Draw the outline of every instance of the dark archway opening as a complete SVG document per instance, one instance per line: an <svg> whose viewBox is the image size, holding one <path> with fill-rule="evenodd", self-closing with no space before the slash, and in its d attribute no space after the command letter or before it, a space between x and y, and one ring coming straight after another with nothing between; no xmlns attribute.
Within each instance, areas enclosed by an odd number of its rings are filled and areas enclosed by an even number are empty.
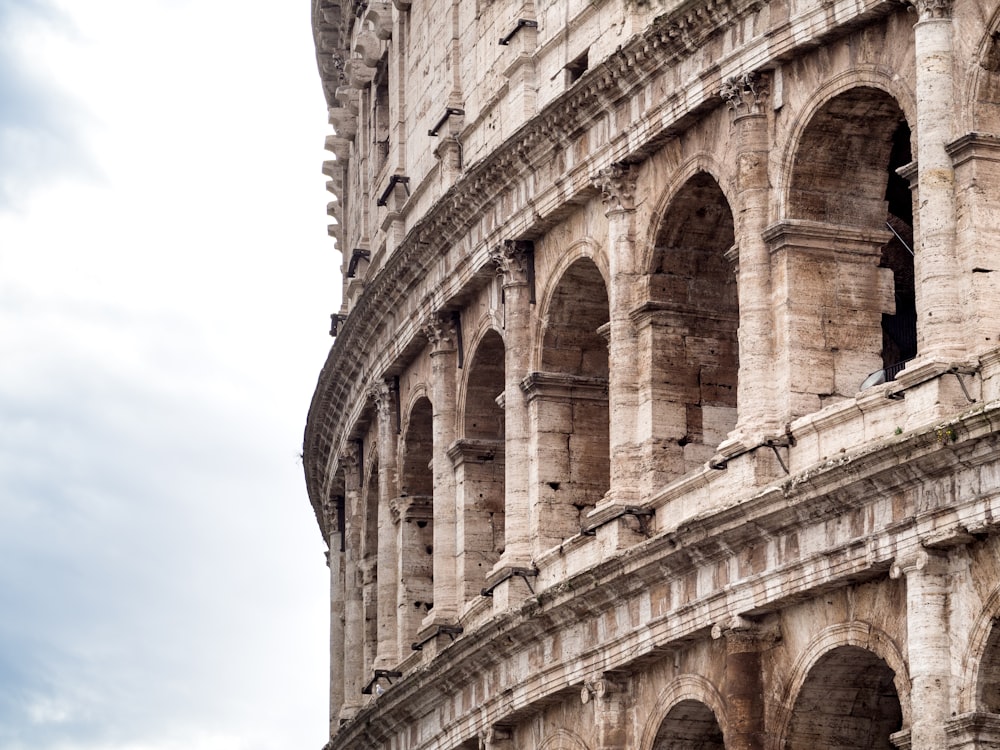
<svg viewBox="0 0 1000 750"><path fill-rule="evenodd" d="M534 517L532 525L537 550L547 549L580 532L584 518L610 488L610 471L608 384L609 365L607 331L609 304L604 278L592 260L582 257L573 263L560 278L546 310L540 372L531 373L525 384L536 457Z"/></svg>
<svg viewBox="0 0 1000 750"><path fill-rule="evenodd" d="M477 346L470 360L462 423L463 436L450 452L456 468L457 497L459 501L458 536L457 540L459 573L465 602L475 598L485 584L485 578L503 553L505 541L505 482L504 411L498 400L503 395L505 386L505 346L499 334L492 330L487 332Z"/></svg>
<svg viewBox="0 0 1000 750"><path fill-rule="evenodd" d="M654 741L652 750L724 750L723 734L713 711L705 704L689 698L680 702L671 708L661 724Z"/></svg>
<svg viewBox="0 0 1000 750"><path fill-rule="evenodd" d="M902 712L894 682L895 673L882 658L861 647L844 646L834 649L820 658L810 671L795 701L785 745L790 750L893 750L890 736L902 727Z"/></svg>
<svg viewBox="0 0 1000 750"><path fill-rule="evenodd" d="M429 399L422 397L415 402L408 417L403 438L401 469L400 496L397 500L399 567L398 609L401 651L414 642L422 619L433 606L433 476L431 464L433 456L433 437L432 406Z"/></svg>
<svg viewBox="0 0 1000 750"><path fill-rule="evenodd" d="M735 243L733 215L724 194L712 175L701 172L690 178L675 196L661 222L656 238L649 279L649 302L640 328L652 360L648 390L644 395L645 407L652 412L646 421L654 427L647 449L651 463L666 482L706 463L736 425L739 360L738 334L739 308L734 259L727 254Z"/></svg>

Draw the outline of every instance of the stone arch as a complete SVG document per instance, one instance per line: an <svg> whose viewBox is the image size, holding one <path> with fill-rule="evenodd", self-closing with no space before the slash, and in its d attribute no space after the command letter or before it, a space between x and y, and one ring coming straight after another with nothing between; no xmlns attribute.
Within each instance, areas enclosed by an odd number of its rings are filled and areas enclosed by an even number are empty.
<svg viewBox="0 0 1000 750"><path fill-rule="evenodd" d="M959 691L959 713L978 711L1000 713L1000 627L996 627L1000 619L1000 586L988 597L970 632L969 641L965 654L963 671Z"/></svg>
<svg viewBox="0 0 1000 750"><path fill-rule="evenodd" d="M856 646L839 646L824 654L811 669L802 685L792 709L785 738L785 748L811 748L815 750L892 750L891 735L902 728L902 711L893 679L894 673L884 660L866 649Z"/></svg>
<svg viewBox="0 0 1000 750"><path fill-rule="evenodd" d="M545 738L538 747L538 750L589 750L588 745L579 735L568 729L560 728L549 734Z"/></svg>
<svg viewBox="0 0 1000 750"><path fill-rule="evenodd" d="M653 266L657 238L666 215L678 194L693 177L700 173L706 173L715 180L730 206L734 204L729 183L723 176L726 172L716 158L708 152L698 152L671 169L672 178L660 193L651 214L651 220L646 228L645 236L640 256L637 260L637 267L647 271Z"/></svg>
<svg viewBox="0 0 1000 750"><path fill-rule="evenodd" d="M464 369L459 399L459 438L448 451L456 471L457 535L457 559L460 597L465 603L475 598L485 584L486 576L497 562L504 549L505 531L505 428L502 402L505 386L505 346L500 333L487 322L472 341Z"/></svg>
<svg viewBox="0 0 1000 750"><path fill-rule="evenodd" d="M729 253L735 242L734 215L718 179L703 169L690 169L685 180L672 191L656 225L652 248L644 266L647 300L636 320L641 349L652 354L648 374L640 384L641 423L649 426L650 434L644 436L644 456L654 475L654 486L659 486L706 463L735 426L737 416L738 346L739 308L734 257Z"/></svg>
<svg viewBox="0 0 1000 750"><path fill-rule="evenodd" d="M560 256L547 275L548 280L538 299L537 305L538 313L534 342L533 360L530 366L536 369L544 369L542 363L546 334L549 326L548 311L553 307L553 299L568 270L582 260L590 260L597 269L604 283L605 295L610 287L610 271L606 256L590 238L582 238L570 245L565 251L561 251Z"/></svg>
<svg viewBox="0 0 1000 750"><path fill-rule="evenodd" d="M998 7L986 23L983 36L977 49L976 60L972 73L969 77L965 92L965 99L971 106L970 121L967 128L958 128L958 132L975 132L996 133L1000 132L1000 7Z"/></svg>
<svg viewBox="0 0 1000 750"><path fill-rule="evenodd" d="M804 687L817 666L823 664L825 658L841 649L853 649L849 652L841 651L831 658L834 665L849 661L851 657L863 657L862 651L871 655L866 663L871 669L869 675L876 681L889 677L899 708L899 725L896 729L910 725L909 680L907 667L902 655L888 634L867 622L856 621L831 626L823 630L803 651L795 661L782 699L775 710L774 730L769 750L782 750L799 745L789 744L795 709ZM822 745L813 750L822 750Z"/></svg>
<svg viewBox="0 0 1000 750"><path fill-rule="evenodd" d="M865 88L882 91L894 100L902 112L912 131L916 120L916 101L914 92L902 82L902 78L883 66L875 65L860 65L834 76L818 88L803 103L787 131L788 135L780 159L781 167L774 175L776 182L773 194L777 197L776 216L789 218L792 214L789 208L789 190L794 165L804 132L819 111L831 100L854 89Z"/></svg>
<svg viewBox="0 0 1000 750"><path fill-rule="evenodd" d="M727 730L727 719L723 697L711 682L699 675L683 674L674 679L660 694L644 728L639 747L643 750L664 750L668 748L702 748L706 750L721 750L724 746L723 739Z"/></svg>
<svg viewBox="0 0 1000 750"><path fill-rule="evenodd" d="M539 370L529 374L522 385L528 402L532 461L530 469L531 529L537 554L580 532L583 519L610 488L610 467L608 385L609 365L607 334L610 312L606 278L592 256L578 246L575 260L562 264L542 303L542 318L545 322L540 338Z"/></svg>
<svg viewBox="0 0 1000 750"><path fill-rule="evenodd" d="M907 135L911 137L910 123L897 99L883 88L870 85L854 85L829 96L812 108L808 117L801 122L790 146L784 213L789 218L858 227L878 226L885 218L886 185L891 176L887 169L894 145L893 136L901 124L905 125ZM911 215L912 206L906 206L907 213Z"/></svg>
<svg viewBox="0 0 1000 750"><path fill-rule="evenodd" d="M908 183L896 170L912 162L910 123L900 102L884 87L860 83L852 76L853 86L835 88L800 121L789 147L784 202L785 218L769 229L765 236L771 247L780 300L777 330L777 349L788 352L791 417L799 416L855 394L863 388L893 379L917 353L917 322L914 267L913 197Z"/></svg>
<svg viewBox="0 0 1000 750"><path fill-rule="evenodd" d="M395 502L395 510L398 520L398 535L397 546L399 563L397 601L398 623L401 654L414 642L422 619L433 606L433 474L431 466L433 451L432 404L424 391L413 393L408 406L407 415L401 430L400 495Z"/></svg>

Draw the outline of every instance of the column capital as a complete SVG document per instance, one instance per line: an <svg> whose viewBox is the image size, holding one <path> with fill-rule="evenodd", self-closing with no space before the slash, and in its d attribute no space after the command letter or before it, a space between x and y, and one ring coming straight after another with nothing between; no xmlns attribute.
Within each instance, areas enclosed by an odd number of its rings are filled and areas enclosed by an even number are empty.
<svg viewBox="0 0 1000 750"><path fill-rule="evenodd" d="M757 623L740 616L735 616L728 621L714 624L711 631L713 639L725 638L727 652L732 653L758 652L771 648L781 640L780 628L775 624L768 625Z"/></svg>
<svg viewBox="0 0 1000 750"><path fill-rule="evenodd" d="M952 19L953 0L901 0L908 10L917 12L918 21Z"/></svg>
<svg viewBox="0 0 1000 750"><path fill-rule="evenodd" d="M358 470L360 466L360 451L357 442L349 441L342 449L339 456L339 462L346 472L353 472Z"/></svg>
<svg viewBox="0 0 1000 750"><path fill-rule="evenodd" d="M403 495L390 500L390 511L393 524L397 524L401 521L407 523L414 521L424 521L431 520L433 515L433 498L429 496L411 496Z"/></svg>
<svg viewBox="0 0 1000 750"><path fill-rule="evenodd" d="M379 417L387 417L390 415L394 400L394 391L391 385L385 381L380 381L371 385L368 390L368 394L375 404Z"/></svg>
<svg viewBox="0 0 1000 750"><path fill-rule="evenodd" d="M581 689L581 703L588 704L593 697L599 705L613 699L621 699L627 696L629 692L627 683L624 679L612 677L607 674L585 681Z"/></svg>
<svg viewBox="0 0 1000 750"><path fill-rule="evenodd" d="M601 191L606 214L610 215L619 212L630 212L635 210L635 196L638 173L638 166L625 162L617 162L599 171L591 177L592 184Z"/></svg>
<svg viewBox="0 0 1000 750"><path fill-rule="evenodd" d="M948 557L946 551L922 548L897 556L890 569L890 578L895 579L907 577L914 573L922 572L928 575L945 575L948 571Z"/></svg>
<svg viewBox="0 0 1000 750"><path fill-rule="evenodd" d="M764 113L764 108L770 92L770 82L767 75L752 71L727 78L722 85L720 92L720 96L727 101L730 108L734 113L734 119L744 115L759 115Z"/></svg>
<svg viewBox="0 0 1000 750"><path fill-rule="evenodd" d="M490 259L497 267L498 274L502 277L505 284L527 283L529 281L532 258L534 251L534 242L529 240L505 240L502 244L490 250Z"/></svg>
<svg viewBox="0 0 1000 750"><path fill-rule="evenodd" d="M422 326L422 331L432 346L432 354L454 351L457 347L458 335L458 328L452 313L439 311L431 314Z"/></svg>

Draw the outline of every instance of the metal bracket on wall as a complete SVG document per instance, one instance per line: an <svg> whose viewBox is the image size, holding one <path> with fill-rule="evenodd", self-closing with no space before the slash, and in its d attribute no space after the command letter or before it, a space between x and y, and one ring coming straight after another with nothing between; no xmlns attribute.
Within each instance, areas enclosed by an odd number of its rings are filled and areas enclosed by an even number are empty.
<svg viewBox="0 0 1000 750"><path fill-rule="evenodd" d="M459 108L447 107L443 116L439 120L428 132L428 136L438 136L439 131L450 117L454 115L464 115L464 110Z"/></svg>
<svg viewBox="0 0 1000 750"><path fill-rule="evenodd" d="M367 695L372 694L374 688L380 679L385 679L392 686L392 679L397 679L402 677L403 673L399 671L375 669L371 680L362 688L361 693Z"/></svg>
<svg viewBox="0 0 1000 750"><path fill-rule="evenodd" d="M409 183L409 176L394 174L389 177L387 186L377 201L377 206L382 207L386 206L389 197L397 184L401 184L405 187L407 198L410 194Z"/></svg>
<svg viewBox="0 0 1000 750"><path fill-rule="evenodd" d="M538 24L537 21L521 18L519 18L516 23L515 27L503 37L499 39L499 45L504 46L508 46L510 41L519 30L523 28L537 28Z"/></svg>
<svg viewBox="0 0 1000 750"><path fill-rule="evenodd" d="M581 534L585 536L592 536L596 535L596 530L614 520L627 516L631 516L637 519L639 523L641 533L645 536L649 537L648 520L655 516L655 511L651 509L637 506L621 506L608 516L601 519L592 525L581 528Z"/></svg>
<svg viewBox="0 0 1000 750"><path fill-rule="evenodd" d="M429 634L419 641L411 644L411 649L415 651L421 651L427 643L439 635L444 634L448 634L453 643L456 636L461 634L465 631L460 625L445 625L441 624L434 627Z"/></svg>
<svg viewBox="0 0 1000 750"><path fill-rule="evenodd" d="M370 261L370 251L363 248L355 248L349 261L347 272L346 274L347 278L355 278L357 271L357 267L360 260Z"/></svg>
<svg viewBox="0 0 1000 750"><path fill-rule="evenodd" d="M494 589L501 584L514 577L519 577L523 579L528 587L530 592L535 594L528 577L537 577L539 571L535 568L511 567L506 570L496 581L481 590L481 596L492 597Z"/></svg>

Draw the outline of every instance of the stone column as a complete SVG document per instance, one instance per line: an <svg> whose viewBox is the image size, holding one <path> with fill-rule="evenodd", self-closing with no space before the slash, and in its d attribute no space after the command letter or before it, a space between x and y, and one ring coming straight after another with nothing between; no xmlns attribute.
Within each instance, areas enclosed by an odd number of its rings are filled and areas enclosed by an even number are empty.
<svg viewBox="0 0 1000 750"><path fill-rule="evenodd" d="M804 220L785 219L769 227L763 236L771 251L774 291L775 362L771 371L776 388L773 399L783 422L814 412L836 401L853 398L866 375L881 368L881 315L894 309L892 270L879 267L880 249L892 236L888 231L863 229Z"/></svg>
<svg viewBox="0 0 1000 750"><path fill-rule="evenodd" d="M344 630L342 659L343 663L343 702L340 714L341 721L352 719L362 705L363 671L363 624L362 593L359 566L360 545L363 521L360 466L361 458L356 444L349 444L341 454L340 463L344 470L345 484L345 535L346 539L344 561Z"/></svg>
<svg viewBox="0 0 1000 750"><path fill-rule="evenodd" d="M961 292L964 303L963 318L969 356L981 355L997 348L1000 327L1000 307L995 303L1000 297L1000 269L996 268L995 248L1000 247L1000 212L995 211L995 196L983 186L1000 184L1000 134L967 133L947 146L955 169L956 187L956 252L958 267L963 269L966 284Z"/></svg>
<svg viewBox="0 0 1000 750"><path fill-rule="evenodd" d="M503 245L491 251L491 258L496 265L502 278L504 299L503 305L505 356L504 403L505 439L505 551L487 580L497 577L507 568L530 566L529 488L527 484L529 456L528 407L520 384L529 372L531 332L531 305L529 281L529 270L533 252L532 242L506 241Z"/></svg>
<svg viewBox="0 0 1000 750"><path fill-rule="evenodd" d="M890 572L893 578L905 578L907 605L907 649L911 687L910 701L911 707L910 748L914 750L936 750L947 747L945 726L950 716L950 702L949 597L950 589L946 553L921 548L914 554L895 562Z"/></svg>
<svg viewBox="0 0 1000 750"><path fill-rule="evenodd" d="M431 386L433 443L432 458L433 494L433 607L422 624L422 629L438 624L451 624L457 620L456 544L456 506L455 471L447 452L455 439L456 386L458 330L451 313L438 312L422 328L431 345L432 382Z"/></svg>
<svg viewBox="0 0 1000 750"><path fill-rule="evenodd" d="M396 665L401 657L397 647L398 641L396 616L397 580L396 538L389 501L398 494L397 469L397 438L396 429L398 406L395 390L389 382L379 382L372 387L370 393L376 406L378 437L378 520L377 567L379 573L377 581L377 651L374 665L376 669L389 669Z"/></svg>
<svg viewBox="0 0 1000 750"><path fill-rule="evenodd" d="M581 692L581 699L584 704L594 703L594 750L625 750L629 747L628 736L628 709L631 704L630 696L625 681L605 675L597 679L586 682Z"/></svg>
<svg viewBox="0 0 1000 750"><path fill-rule="evenodd" d="M762 750L767 745L764 721L764 688L761 667L761 653L772 646L780 638L777 629L763 627L737 616L730 624L714 626L712 632L714 638L724 638L726 649L724 694L726 702L729 731L727 738L727 747L736 750Z"/></svg>
<svg viewBox="0 0 1000 750"><path fill-rule="evenodd" d="M345 649L344 614L344 579L343 556L341 549L342 536L334 522L333 529L329 535L329 549L327 553L327 561L330 572L330 694L329 728L331 737L338 728L341 710L344 703L344 657Z"/></svg>
<svg viewBox="0 0 1000 750"><path fill-rule="evenodd" d="M954 97L952 0L915 0L918 17L914 32L917 109L916 144L917 177L915 273L918 320L918 354L922 357L947 360L959 359L963 353L963 337L958 289L960 281L954 246L956 237L955 176L952 161L945 147L953 139L955 103Z"/></svg>
<svg viewBox="0 0 1000 750"><path fill-rule="evenodd" d="M619 163L600 171L593 179L593 183L601 190L608 224L607 248L610 272L609 299L609 366L610 464L611 468L610 489L603 502L627 505L638 502L642 455L637 434L639 352L637 333L630 314L636 306L636 223L635 196L638 166Z"/></svg>
<svg viewBox="0 0 1000 750"><path fill-rule="evenodd" d="M447 451L455 470L457 519L456 530L458 603L460 608L477 599L485 583L485 578L499 559L498 550L503 548L504 538L503 475L505 468L503 443L499 440L475 439L464 438L456 441Z"/></svg>
<svg viewBox="0 0 1000 750"><path fill-rule="evenodd" d="M736 205L732 206L735 222L735 253L739 308L739 369L737 389L737 425L733 437L747 447L758 444L763 438L779 434L781 421L775 409L774 386L774 323L771 294L771 265L769 248L763 238L768 222L771 185L768 170L768 119L766 109L770 81L765 75L749 73L729 79L724 85L721 94L732 110L732 135L736 157Z"/></svg>

